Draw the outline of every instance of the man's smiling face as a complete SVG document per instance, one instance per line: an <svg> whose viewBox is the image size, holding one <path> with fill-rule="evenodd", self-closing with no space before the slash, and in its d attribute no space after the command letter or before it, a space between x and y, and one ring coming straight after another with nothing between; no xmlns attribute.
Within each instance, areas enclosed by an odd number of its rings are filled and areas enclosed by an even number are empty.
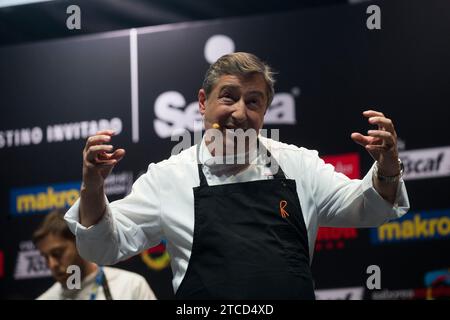
<svg viewBox="0 0 450 320"><path fill-rule="evenodd" d="M229 75L225 75L221 76L208 97L203 89L200 90L198 95L200 108L200 112L204 117L206 130L213 128L213 123L219 123L221 130L242 128L243 130L254 129L257 133L262 127L267 105L267 101L266 84L262 75L258 74L254 74L244 77Z"/></svg>
<svg viewBox="0 0 450 320"><path fill-rule="evenodd" d="M253 131L257 135L262 127L267 106L268 99L267 94L267 86L262 75L257 73L246 76L226 75L221 76L215 85L208 98L204 89L200 89L198 96L199 102L200 112L204 118L204 124L208 134L209 129L215 128L213 124L218 124L223 137L223 141L225 150L233 150L238 153L236 146L227 131L241 129L245 132ZM246 143L245 151L248 152L248 144Z"/></svg>

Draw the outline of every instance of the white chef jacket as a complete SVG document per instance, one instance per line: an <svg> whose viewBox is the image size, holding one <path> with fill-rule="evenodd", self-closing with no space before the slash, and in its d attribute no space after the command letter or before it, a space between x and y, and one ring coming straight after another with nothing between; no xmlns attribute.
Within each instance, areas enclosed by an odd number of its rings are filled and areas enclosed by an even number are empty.
<svg viewBox="0 0 450 320"><path fill-rule="evenodd" d="M156 297L146 280L139 274L116 268L104 267L104 275L108 281L108 285L113 300L156 300ZM96 280L97 272L95 272L85 277L81 283L80 289L70 289L64 288L58 281L50 287L50 288L37 298L37 300L88 300L96 285ZM106 300L105 294L102 286L98 286L96 296L96 300Z"/></svg>
<svg viewBox="0 0 450 320"><path fill-rule="evenodd" d="M79 199L66 213L65 218L71 230L76 236L78 250L83 258L103 265L114 264L158 244L164 237L167 241L167 249L171 257L174 291L176 292L186 272L192 248L194 225L194 201L193 188L199 186L197 148L194 146L158 163L150 163L147 172L138 178L133 185L131 193L123 199L108 203L104 216L97 224L86 228L79 223ZM308 234L309 252L312 261L315 240L319 226L346 227L373 227L378 226L389 220L400 217L409 210L409 200L403 179L399 183L394 207L383 199L374 188L372 181L373 166L362 180L351 180L343 174L335 172L333 166L325 163L318 156L318 152L261 137L260 140L276 160L288 179L295 179L298 196ZM224 165L211 164L212 157L203 139L200 146L199 156L208 185L242 182L273 178L263 164L250 165L247 169L235 175L228 175Z"/></svg>

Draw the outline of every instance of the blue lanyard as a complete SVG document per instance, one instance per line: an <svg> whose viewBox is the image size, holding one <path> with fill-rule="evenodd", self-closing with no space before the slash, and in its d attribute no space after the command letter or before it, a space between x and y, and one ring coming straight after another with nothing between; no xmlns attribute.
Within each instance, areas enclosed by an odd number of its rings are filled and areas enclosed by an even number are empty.
<svg viewBox="0 0 450 320"><path fill-rule="evenodd" d="M90 296L90 300L96 300L97 295L99 286L102 286L104 273L103 268L104 267L99 267L99 269L95 279L95 283L92 289Z"/></svg>

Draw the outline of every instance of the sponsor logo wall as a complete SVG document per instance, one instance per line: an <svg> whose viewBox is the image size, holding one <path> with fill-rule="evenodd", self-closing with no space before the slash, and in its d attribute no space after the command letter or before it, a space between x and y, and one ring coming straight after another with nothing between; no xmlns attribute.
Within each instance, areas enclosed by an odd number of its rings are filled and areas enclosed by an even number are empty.
<svg viewBox="0 0 450 320"><path fill-rule="evenodd" d="M407 216L375 228L321 228L318 233L312 266L318 299L402 299L406 297L420 299L449 297L447 275L433 271L448 270L450 264L449 247L450 185L450 148L447 129L450 116L448 83L449 65L439 60L450 52L450 43L441 37L436 25L423 22L443 16L445 11L434 6L420 6L417 1L398 0L395 5L389 1L383 2L383 15L396 18L400 13L397 4L406 5L413 25L393 25L387 20L382 33L370 34L358 17L366 15L364 5L345 5L306 11L189 25L168 30L138 29L135 42L129 40L135 34L127 30L121 33L5 47L0 47L0 102L2 109L0 120L0 210L0 277L2 298L34 298L51 284L49 271L30 239L33 231L51 209L71 206L79 196L83 147L88 136L101 129L110 128L115 130L114 146L126 148L127 154L107 180L105 189L110 202L130 193L132 183L151 163L166 159L177 142L171 140L171 135L185 129L192 132L202 127L196 97L207 67L221 55L234 51L251 51L270 63L278 73L275 97L265 116L265 129L279 129L280 141L318 150L324 160L352 179L361 178L374 162L367 153L349 138L353 131L365 132L370 128L360 112L369 108L378 109L394 120L403 147L400 156L406 166L404 175L412 206ZM172 299L170 260L163 238L161 244L123 262L118 266L140 273L147 279L159 298ZM367 265L379 265L383 277L381 289L373 291L366 289ZM449 19L442 19L442 24L450 27ZM418 53L411 56L411 47ZM419 114L410 110L422 110Z"/></svg>

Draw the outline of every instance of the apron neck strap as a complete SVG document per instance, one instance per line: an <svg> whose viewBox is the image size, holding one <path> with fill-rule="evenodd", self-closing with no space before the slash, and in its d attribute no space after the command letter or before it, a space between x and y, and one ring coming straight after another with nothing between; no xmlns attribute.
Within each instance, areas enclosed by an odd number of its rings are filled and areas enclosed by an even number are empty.
<svg viewBox="0 0 450 320"><path fill-rule="evenodd" d="M208 186L208 184L205 176L202 169L203 166L200 160L200 156L199 155L200 151L200 147L202 142L201 142L197 144L196 152L198 167L199 178L200 182L200 186Z"/></svg>

